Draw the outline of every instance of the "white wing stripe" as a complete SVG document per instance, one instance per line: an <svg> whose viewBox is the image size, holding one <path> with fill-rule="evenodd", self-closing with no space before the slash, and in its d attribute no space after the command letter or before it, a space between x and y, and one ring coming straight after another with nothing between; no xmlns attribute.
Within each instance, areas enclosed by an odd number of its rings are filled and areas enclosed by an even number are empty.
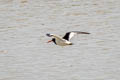
<svg viewBox="0 0 120 80"><path fill-rule="evenodd" d="M69 36L69 40L77 33L71 32Z"/></svg>

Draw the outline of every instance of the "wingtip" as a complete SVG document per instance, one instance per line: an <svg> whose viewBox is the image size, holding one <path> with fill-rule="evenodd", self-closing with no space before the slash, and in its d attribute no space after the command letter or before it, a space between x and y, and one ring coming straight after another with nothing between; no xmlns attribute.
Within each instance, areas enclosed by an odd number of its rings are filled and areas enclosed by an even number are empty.
<svg viewBox="0 0 120 80"><path fill-rule="evenodd" d="M91 34L89 32L85 32L77 31L72 31L75 32L78 34Z"/></svg>
<svg viewBox="0 0 120 80"><path fill-rule="evenodd" d="M53 34L47 33L46 36L51 37L53 36Z"/></svg>
<svg viewBox="0 0 120 80"><path fill-rule="evenodd" d="M81 34L91 34L88 32L81 32Z"/></svg>
<svg viewBox="0 0 120 80"><path fill-rule="evenodd" d="M51 34L47 33L46 36L50 37L50 35Z"/></svg>

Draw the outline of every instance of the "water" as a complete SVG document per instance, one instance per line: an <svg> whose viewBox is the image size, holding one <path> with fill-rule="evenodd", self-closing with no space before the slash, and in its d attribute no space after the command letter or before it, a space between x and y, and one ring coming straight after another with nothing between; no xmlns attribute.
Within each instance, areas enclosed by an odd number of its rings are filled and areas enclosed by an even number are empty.
<svg viewBox="0 0 120 80"><path fill-rule="evenodd" d="M104 0L85 1L81 0L18 0L0 0L0 80L58 80L120 80L120 44L120 35L119 37L120 31L120 22L119 24L120 18L120 1L118 0L113 1L113 0L106 1ZM83 31L90 32L90 35L77 35L72 41L75 45L63 47L57 46L51 43L47 44L46 42L51 39L44 34L49 33L53 33L62 36L69 31L75 31L75 30L79 31Z"/></svg>

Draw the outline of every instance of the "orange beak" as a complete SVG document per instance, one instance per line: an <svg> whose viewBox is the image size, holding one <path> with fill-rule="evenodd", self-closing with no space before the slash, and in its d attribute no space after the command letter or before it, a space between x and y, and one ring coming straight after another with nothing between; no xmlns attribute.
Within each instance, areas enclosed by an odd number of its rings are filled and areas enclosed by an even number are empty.
<svg viewBox="0 0 120 80"><path fill-rule="evenodd" d="M52 40L50 40L46 43L48 43L52 42Z"/></svg>

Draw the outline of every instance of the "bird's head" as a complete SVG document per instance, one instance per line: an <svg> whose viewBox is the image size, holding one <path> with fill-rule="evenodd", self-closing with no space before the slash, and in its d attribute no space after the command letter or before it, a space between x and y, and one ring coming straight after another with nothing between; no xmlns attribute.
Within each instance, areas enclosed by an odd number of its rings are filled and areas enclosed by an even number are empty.
<svg viewBox="0 0 120 80"><path fill-rule="evenodd" d="M52 40L50 40L46 43L54 42L56 45L55 38L52 38ZM52 34L48 34L50 33L46 34L46 36L51 37L54 35Z"/></svg>
<svg viewBox="0 0 120 80"><path fill-rule="evenodd" d="M54 42L56 44L55 38L52 38L52 40L50 40L46 43Z"/></svg>

